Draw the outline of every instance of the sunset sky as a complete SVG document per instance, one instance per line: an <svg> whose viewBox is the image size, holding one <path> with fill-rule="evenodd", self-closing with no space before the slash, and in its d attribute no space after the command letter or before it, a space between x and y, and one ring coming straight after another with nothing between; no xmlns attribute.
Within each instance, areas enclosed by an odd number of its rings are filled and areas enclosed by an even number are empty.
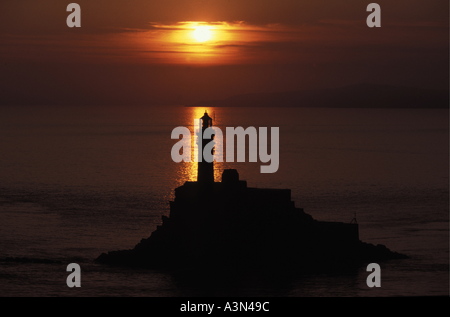
<svg viewBox="0 0 450 317"><path fill-rule="evenodd" d="M187 104L210 99L225 98L240 93L269 92L333 87L361 83L373 83L433 88L448 88L448 0L376 1L381 7L382 28L369 28L366 24L368 1L354 0L318 0L314 1L292 0L171 0L157 1L131 0L75 0L81 7L81 28L68 28L66 24L68 1L54 0L2 0L0 4L0 105L32 105L59 104L83 105L134 104L138 105Z"/></svg>

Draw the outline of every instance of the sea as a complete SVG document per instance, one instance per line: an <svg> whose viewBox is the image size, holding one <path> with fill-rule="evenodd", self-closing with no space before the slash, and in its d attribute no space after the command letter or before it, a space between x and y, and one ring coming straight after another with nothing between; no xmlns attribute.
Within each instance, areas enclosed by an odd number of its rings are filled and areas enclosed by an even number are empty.
<svg viewBox="0 0 450 317"><path fill-rule="evenodd" d="M1 106L0 111L0 297L330 297L386 297L449 296L449 109L388 109L255 107L237 108L208 108L177 106L79 106ZM368 287L368 272L365 266L352 274L305 274L275 283L271 278L242 276L231 284L212 277L209 283L195 283L196 275L187 281L181 280L171 272L162 270L123 268L99 264L94 261L101 253L132 248L142 239L149 236L169 213L169 202L174 199L174 190L185 182L196 180L196 162L173 162L170 152L178 140L171 137L173 129L180 126L193 130L195 122L206 110L213 119L213 124L224 131L226 127L279 127L279 169L274 173L260 173L261 162L215 162L215 177L218 182L224 169L235 168L250 187L291 189L292 201L317 220L348 222L357 219L361 241L382 245L409 257L380 263L380 287ZM81 287L67 287L69 263L79 263Z"/></svg>

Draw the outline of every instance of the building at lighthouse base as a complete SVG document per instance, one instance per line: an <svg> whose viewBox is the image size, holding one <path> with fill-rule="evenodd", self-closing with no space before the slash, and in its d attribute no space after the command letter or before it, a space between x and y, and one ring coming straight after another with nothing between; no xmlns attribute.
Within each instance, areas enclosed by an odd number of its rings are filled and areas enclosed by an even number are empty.
<svg viewBox="0 0 450 317"><path fill-rule="evenodd" d="M391 251L383 245L374 245L363 242L359 239L359 228L357 223L329 222L315 220L302 209L295 206L289 189L272 189L248 187L246 181L240 180L237 170L224 170L221 182L188 182L175 189L175 200L170 202L170 215L162 217L162 224L147 238L143 239L131 250L113 251L101 254L97 259L99 263L164 269L217 268L244 270L275 269L309 271L338 271L357 268L369 263L401 258L406 256Z"/></svg>

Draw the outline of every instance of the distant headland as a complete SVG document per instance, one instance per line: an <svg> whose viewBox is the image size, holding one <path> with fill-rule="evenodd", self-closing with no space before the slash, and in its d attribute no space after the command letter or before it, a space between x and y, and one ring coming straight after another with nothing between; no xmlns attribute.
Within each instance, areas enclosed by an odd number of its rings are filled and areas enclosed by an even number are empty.
<svg viewBox="0 0 450 317"><path fill-rule="evenodd" d="M235 95L224 99L201 101L197 104L187 105L191 107L305 107L318 108L322 107L333 108L445 108L449 108L449 89L426 89L422 88L371 84L358 84L339 88L276 92L254 93Z"/></svg>

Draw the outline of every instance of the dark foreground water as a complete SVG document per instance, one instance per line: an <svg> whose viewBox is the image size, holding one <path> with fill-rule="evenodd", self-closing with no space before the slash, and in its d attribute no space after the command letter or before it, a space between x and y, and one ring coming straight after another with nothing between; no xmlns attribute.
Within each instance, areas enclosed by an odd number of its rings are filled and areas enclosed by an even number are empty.
<svg viewBox="0 0 450 317"><path fill-rule="evenodd" d="M280 127L280 168L275 174L260 174L260 163L217 163L217 181L223 168L238 168L241 177L252 187L290 188L297 207L302 207L316 219L349 222L355 215L360 225L360 240L376 244L384 244L391 249L409 255L410 259L381 263L381 288L367 288L365 267L349 275L310 275L279 279L275 276L257 277L243 276L232 282L209 276L206 283L196 283L201 277L191 276L187 281L167 272L113 268L96 264L92 261L102 252L131 248L143 238L148 237L160 222L161 215L167 215L174 188L196 178L196 164L186 163L175 164L171 159L170 151L175 141L170 138L171 130L177 126L191 126L205 109L177 107L141 108L3 107L0 113L0 296L314 296L416 296L449 294L449 249L448 110L376 109L359 109L225 108L208 109L218 127L234 126ZM66 286L66 265L73 262L80 264L82 271L82 287L76 290Z"/></svg>

